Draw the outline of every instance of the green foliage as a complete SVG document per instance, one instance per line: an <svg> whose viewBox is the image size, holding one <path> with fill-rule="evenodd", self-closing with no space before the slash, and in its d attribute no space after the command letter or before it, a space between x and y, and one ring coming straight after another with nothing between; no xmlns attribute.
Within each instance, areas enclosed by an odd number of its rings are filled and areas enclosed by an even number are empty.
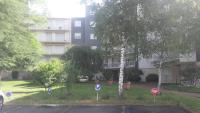
<svg viewBox="0 0 200 113"><path fill-rule="evenodd" d="M45 88L50 87L56 83L56 81L57 83L59 79L63 73L63 63L58 59L52 59L49 61L44 61L39 63L33 71L33 74L35 81L42 85Z"/></svg>
<svg viewBox="0 0 200 113"><path fill-rule="evenodd" d="M136 82L140 82L141 78L140 75L144 74L143 73L142 71L134 68L129 68L125 69L125 80L127 81Z"/></svg>
<svg viewBox="0 0 200 113"><path fill-rule="evenodd" d="M93 50L88 47L75 46L73 47L69 50L67 51L63 57L65 61L70 61L73 66L76 70L80 71L80 74L86 76L90 76L91 79L92 74L96 73L97 72L102 69L102 64L103 60L102 59L101 52L98 50Z"/></svg>
<svg viewBox="0 0 200 113"><path fill-rule="evenodd" d="M149 74L146 78L146 82L158 82L158 75L156 74Z"/></svg>
<svg viewBox="0 0 200 113"><path fill-rule="evenodd" d="M195 87L200 87L200 69L196 67L194 66L196 65L192 65L188 66L182 67L181 74L184 78L185 81L189 81L192 83L190 84L184 84L187 85L191 85Z"/></svg>
<svg viewBox="0 0 200 113"><path fill-rule="evenodd" d="M34 36L28 28L29 24L28 22L34 20L30 17L33 17L32 13L29 12L28 4L27 0L1 0L0 3L0 54L0 70L9 70L16 69L14 70L21 69L27 69L29 65L31 65L35 63L39 57L40 55L40 46Z"/></svg>
<svg viewBox="0 0 200 113"><path fill-rule="evenodd" d="M18 71L12 71L12 79L16 80L17 78L18 80L19 72Z"/></svg>
<svg viewBox="0 0 200 113"><path fill-rule="evenodd" d="M103 70L103 74L105 79L108 80L113 80L114 78L114 74L113 70L108 69L104 69L106 70Z"/></svg>

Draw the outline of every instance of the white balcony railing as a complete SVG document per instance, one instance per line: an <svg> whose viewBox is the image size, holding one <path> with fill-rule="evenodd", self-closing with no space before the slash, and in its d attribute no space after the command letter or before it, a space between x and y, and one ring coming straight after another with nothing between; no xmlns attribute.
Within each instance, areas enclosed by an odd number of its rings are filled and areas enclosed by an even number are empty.
<svg viewBox="0 0 200 113"><path fill-rule="evenodd" d="M120 62L113 62L111 63L104 63L104 68L109 69L116 68L120 68ZM125 63L125 67L134 67L135 66L133 61L130 61Z"/></svg>

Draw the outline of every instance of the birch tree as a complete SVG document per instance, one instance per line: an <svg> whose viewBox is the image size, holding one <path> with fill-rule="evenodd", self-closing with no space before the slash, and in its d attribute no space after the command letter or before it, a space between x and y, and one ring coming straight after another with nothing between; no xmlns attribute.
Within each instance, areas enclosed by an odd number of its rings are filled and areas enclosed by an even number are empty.
<svg viewBox="0 0 200 113"><path fill-rule="evenodd" d="M157 54L158 58L157 60L158 62L158 70L159 76L158 89L160 89L162 81L162 77L163 65L166 62L174 61L179 59L180 54L184 54L189 53L194 50L195 46L194 47L195 43L194 42L198 40L188 36L188 34L192 33L187 29L189 28L190 29L193 22L193 18L195 17L195 12L198 12L197 4L199 4L194 0L190 0L186 1L182 0L176 1L178 0L170 0L168 1L164 0L160 0L157 5L156 8L158 10L150 11L153 12L153 17L149 16L147 17L151 17L152 23L150 23L150 28L149 32L151 35L150 41L153 49L152 54Z"/></svg>
<svg viewBox="0 0 200 113"><path fill-rule="evenodd" d="M103 4L103 6L98 7L99 9L97 10L96 17L95 21L96 21L95 33L100 41L102 46L108 48L108 50L113 51L117 46L121 51L119 80L119 86L118 88L119 96L123 96L123 87L122 89L123 83L124 74L125 58L125 54L128 48L132 47L134 50L135 61L136 61L135 67L138 68L138 57L142 54L146 56L146 55L150 54L150 51L147 46L149 46L148 41L146 37L146 27L148 22L145 18L144 19L145 15L144 11L148 12L148 6L151 1L141 0L106 0Z"/></svg>

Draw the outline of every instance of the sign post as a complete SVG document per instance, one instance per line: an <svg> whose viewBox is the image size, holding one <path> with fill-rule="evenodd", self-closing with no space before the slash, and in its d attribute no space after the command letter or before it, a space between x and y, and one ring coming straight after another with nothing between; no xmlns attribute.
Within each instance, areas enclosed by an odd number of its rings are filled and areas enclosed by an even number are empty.
<svg viewBox="0 0 200 113"><path fill-rule="evenodd" d="M98 103L99 98L99 94L98 93L101 89L101 84L96 84L95 87L95 89L97 93L97 99L96 97L97 101Z"/></svg>
<svg viewBox="0 0 200 113"><path fill-rule="evenodd" d="M158 88L152 88L151 91L152 96L153 94L154 100L154 105L156 101L156 97L159 93L160 92Z"/></svg>
<svg viewBox="0 0 200 113"><path fill-rule="evenodd" d="M48 91L48 95L51 95L52 91L52 90L49 86Z"/></svg>

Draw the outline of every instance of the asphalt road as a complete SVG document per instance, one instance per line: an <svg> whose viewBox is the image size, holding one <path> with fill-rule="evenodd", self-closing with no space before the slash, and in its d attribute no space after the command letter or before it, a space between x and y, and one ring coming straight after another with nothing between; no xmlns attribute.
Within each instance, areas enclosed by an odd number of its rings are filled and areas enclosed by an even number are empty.
<svg viewBox="0 0 200 113"><path fill-rule="evenodd" d="M148 107L146 106L56 106L58 107L54 106L55 107L51 106L5 106L2 112L0 113L190 113L185 110L181 108L178 107L162 106L163 107L159 106Z"/></svg>

